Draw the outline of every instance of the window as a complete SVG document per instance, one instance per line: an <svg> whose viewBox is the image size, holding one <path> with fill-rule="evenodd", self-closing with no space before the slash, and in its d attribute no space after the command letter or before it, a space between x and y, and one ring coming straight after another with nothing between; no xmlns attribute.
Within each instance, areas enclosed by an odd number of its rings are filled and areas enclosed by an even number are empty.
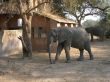
<svg viewBox="0 0 110 82"><path fill-rule="evenodd" d="M65 27L68 27L68 24L65 24Z"/></svg>
<svg viewBox="0 0 110 82"><path fill-rule="evenodd" d="M61 24L59 23L57 23L57 27L61 27Z"/></svg>
<svg viewBox="0 0 110 82"><path fill-rule="evenodd" d="M71 27L74 27L73 23L72 25L71 23Z"/></svg>
<svg viewBox="0 0 110 82"><path fill-rule="evenodd" d="M45 38L46 37L46 33L44 28L40 27L37 28L33 27L32 30L32 37L35 38Z"/></svg>
<svg viewBox="0 0 110 82"><path fill-rule="evenodd" d="M22 21L23 23L22 18L19 18L17 21L18 27L22 27Z"/></svg>

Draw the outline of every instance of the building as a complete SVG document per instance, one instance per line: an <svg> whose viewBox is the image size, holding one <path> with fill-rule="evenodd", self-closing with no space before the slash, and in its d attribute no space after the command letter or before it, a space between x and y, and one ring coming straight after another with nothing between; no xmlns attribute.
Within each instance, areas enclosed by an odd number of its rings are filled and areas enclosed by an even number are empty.
<svg viewBox="0 0 110 82"><path fill-rule="evenodd" d="M64 27L74 27L75 26L75 22L59 16L50 14L43 14L41 15L37 14L33 16L32 25L32 38L33 50L39 50L39 51L43 50L43 51L47 49L47 37L48 33L51 28Z"/></svg>
<svg viewBox="0 0 110 82"><path fill-rule="evenodd" d="M74 21L61 17L60 16L47 13L43 13L41 15L41 13L39 14L34 12L34 14L32 20L32 46L33 50L40 51L46 51L47 49L47 37L48 33L51 28L64 27L74 27L76 23ZM13 7L9 9L9 7L8 7L9 5L5 5L1 7L0 12L0 29L3 30L22 30L22 20L19 13L19 10L15 9L17 8L13 9Z"/></svg>

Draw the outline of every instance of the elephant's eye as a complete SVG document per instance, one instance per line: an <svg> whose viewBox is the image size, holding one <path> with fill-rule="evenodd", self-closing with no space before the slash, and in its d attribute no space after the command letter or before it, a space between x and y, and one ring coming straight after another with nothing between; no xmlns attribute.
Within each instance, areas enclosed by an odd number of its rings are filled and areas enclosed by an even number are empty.
<svg viewBox="0 0 110 82"><path fill-rule="evenodd" d="M53 37L56 38L55 34Z"/></svg>

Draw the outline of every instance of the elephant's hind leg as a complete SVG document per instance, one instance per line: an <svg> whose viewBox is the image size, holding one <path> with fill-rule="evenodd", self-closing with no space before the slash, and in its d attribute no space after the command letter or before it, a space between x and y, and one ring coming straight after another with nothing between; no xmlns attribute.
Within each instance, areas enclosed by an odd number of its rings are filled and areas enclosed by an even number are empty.
<svg viewBox="0 0 110 82"><path fill-rule="evenodd" d="M76 60L80 61L83 61L84 60L84 56L83 55L84 49L79 49L80 53L80 55L78 59Z"/></svg>
<svg viewBox="0 0 110 82"><path fill-rule="evenodd" d="M65 49L66 57L66 63L70 63L71 62L70 55L70 46L65 46L64 49Z"/></svg>
<svg viewBox="0 0 110 82"><path fill-rule="evenodd" d="M93 60L94 58L92 53L90 44L87 42L86 45L85 50L87 50L89 54L90 60Z"/></svg>
<svg viewBox="0 0 110 82"><path fill-rule="evenodd" d="M91 49L87 50L89 54L90 58L90 60L93 60L94 59L93 55L91 51Z"/></svg>

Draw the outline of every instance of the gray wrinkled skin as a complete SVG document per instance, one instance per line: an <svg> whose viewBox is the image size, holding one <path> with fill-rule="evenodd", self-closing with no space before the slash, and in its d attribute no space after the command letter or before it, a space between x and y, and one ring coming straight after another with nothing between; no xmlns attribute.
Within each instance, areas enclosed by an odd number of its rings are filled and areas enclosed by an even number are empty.
<svg viewBox="0 0 110 82"><path fill-rule="evenodd" d="M103 41L105 36L105 32L104 28L98 27L89 27L85 29L87 32L91 34L91 41L93 41L93 37L94 35L99 37L101 41Z"/></svg>
<svg viewBox="0 0 110 82"><path fill-rule="evenodd" d="M66 56L66 62L69 63L70 61L70 47L73 47L79 49L80 53L80 55L78 59L80 61L82 61L84 59L83 55L83 51L86 50L88 51L90 58L91 61L93 58L92 52L91 51L90 40L87 32L83 29L78 27L76 28L69 28L63 27L61 28L56 28L51 30L49 35L48 42L49 50L48 48L49 52L49 55L50 63L55 63L59 58L60 54L63 48L65 50ZM52 42L55 42L58 41L58 44L56 54L55 61L52 61L51 58L51 51L50 47Z"/></svg>

